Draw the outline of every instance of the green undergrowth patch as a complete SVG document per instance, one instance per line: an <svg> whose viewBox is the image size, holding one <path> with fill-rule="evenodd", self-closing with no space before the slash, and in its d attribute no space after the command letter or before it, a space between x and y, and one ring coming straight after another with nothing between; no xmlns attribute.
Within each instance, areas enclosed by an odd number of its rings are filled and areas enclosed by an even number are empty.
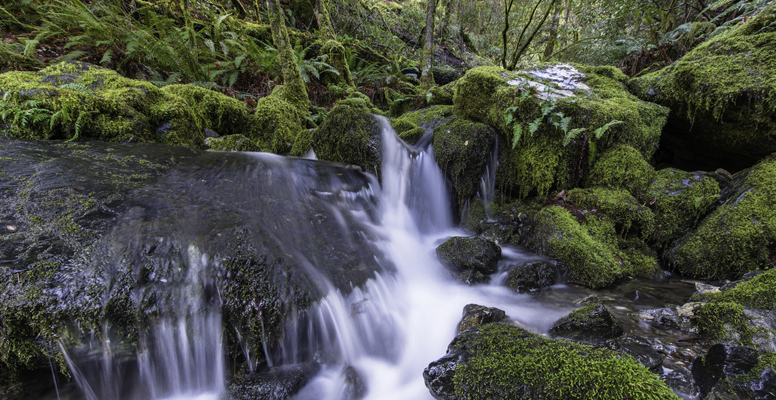
<svg viewBox="0 0 776 400"><path fill-rule="evenodd" d="M592 168L585 181L585 187L595 186L626 189L634 196L639 196L648 186L654 173L653 169L644 158L642 154L632 147L627 145L615 145L601 155Z"/></svg>

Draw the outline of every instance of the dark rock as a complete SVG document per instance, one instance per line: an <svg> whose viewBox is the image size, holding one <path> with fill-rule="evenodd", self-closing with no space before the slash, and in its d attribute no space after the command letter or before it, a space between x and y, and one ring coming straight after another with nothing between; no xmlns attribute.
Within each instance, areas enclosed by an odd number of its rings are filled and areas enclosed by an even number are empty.
<svg viewBox="0 0 776 400"><path fill-rule="evenodd" d="M656 326L662 326L694 333L697 333L697 328L693 321L696 311L701 307L701 303L688 303L682 306L667 307L658 309L644 310L638 313L638 318L647 321Z"/></svg>
<svg viewBox="0 0 776 400"><path fill-rule="evenodd" d="M348 366L343 369L343 374L345 378L345 384L346 388L343 400L360 400L364 398L367 392L367 388L363 380L357 371L352 366Z"/></svg>
<svg viewBox="0 0 776 400"><path fill-rule="evenodd" d="M695 360L692 367L692 374L703 398L710 399L753 399L762 400L776 398L776 373L774 369L776 365L776 360L773 352L762 352L746 347L723 344L718 344L711 347L706 355Z"/></svg>
<svg viewBox="0 0 776 400"><path fill-rule="evenodd" d="M661 371L665 357L658 352L647 339L641 337L627 336L607 341L606 346L613 350L619 350L633 358L651 371L657 373Z"/></svg>
<svg viewBox="0 0 776 400"><path fill-rule="evenodd" d="M609 310L603 304L592 304L573 311L567 316L562 318L554 323L550 331L552 335L568 338L575 340L592 341L619 337L623 334L623 330Z"/></svg>
<svg viewBox="0 0 776 400"><path fill-rule="evenodd" d="M534 262L530 262L514 268L508 272L505 284L509 289L517 293L524 293L533 291L554 285L557 281L558 277L557 264L552 261L538 261Z"/></svg>
<svg viewBox="0 0 776 400"><path fill-rule="evenodd" d="M256 374L251 374L238 379L230 384L227 393L228 398L235 400L285 400L290 398L300 391L320 369L320 365L313 363L285 366L271 369L270 371Z"/></svg>
<svg viewBox="0 0 776 400"><path fill-rule="evenodd" d="M434 83L437 85L442 86L457 80L464 75L460 71L435 68L434 67L433 72Z"/></svg>
<svg viewBox="0 0 776 400"><path fill-rule="evenodd" d="M675 366L663 367L663 373L660 375L660 379L664 381L668 387L672 389L679 396L684 399L697 399L698 390L693 380L691 371L683 367Z"/></svg>
<svg viewBox="0 0 776 400"><path fill-rule="evenodd" d="M498 245L491 241L479 238L456 237L452 237L436 249L436 253L441 262L455 271L464 271L472 269L488 275L496 272L499 259L501 255L501 249Z"/></svg>
<svg viewBox="0 0 776 400"><path fill-rule="evenodd" d="M740 279L736 280L737 281L730 282L720 287L720 291L725 291L730 290L737 286L738 284L749 281L762 274L767 271L761 270L756 270L747 273L743 275Z"/></svg>
<svg viewBox="0 0 776 400"><path fill-rule="evenodd" d="M482 272L472 269L467 269L460 273L457 277L459 281L463 283L471 286L472 285L481 284L489 282L489 277L484 275Z"/></svg>
<svg viewBox="0 0 776 400"><path fill-rule="evenodd" d="M491 308L474 304L469 304L464 307L462 319L457 328L456 332L461 332L471 328L490 323L497 322L504 322L509 320L504 311L497 308Z"/></svg>

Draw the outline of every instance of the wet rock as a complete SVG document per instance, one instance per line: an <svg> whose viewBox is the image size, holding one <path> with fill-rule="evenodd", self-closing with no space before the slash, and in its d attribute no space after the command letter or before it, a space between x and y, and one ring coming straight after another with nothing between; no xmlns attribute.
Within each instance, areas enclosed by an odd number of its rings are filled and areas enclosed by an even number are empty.
<svg viewBox="0 0 776 400"><path fill-rule="evenodd" d="M231 383L227 391L226 398L230 400L284 400L289 399L301 390L320 369L319 365L315 363L309 363L307 364L286 366L274 368L267 372L247 375L238 379Z"/></svg>
<svg viewBox="0 0 776 400"><path fill-rule="evenodd" d="M492 308L474 304L469 304L464 307L462 319L457 327L456 332L461 332L471 328L489 323L498 322L504 322L509 320L504 311L497 308Z"/></svg>
<svg viewBox="0 0 776 400"><path fill-rule="evenodd" d="M634 336L627 336L611 340L606 342L606 346L613 350L619 350L632 357L645 367L651 371L657 373L661 371L665 357L654 348L652 344L645 338Z"/></svg>
<svg viewBox="0 0 776 400"><path fill-rule="evenodd" d="M457 277L458 280L463 283L471 286L472 285L481 284L489 282L489 277L485 275L481 272L473 269L467 269L460 273Z"/></svg>
<svg viewBox="0 0 776 400"><path fill-rule="evenodd" d="M536 398L559 400L573 398L639 398L674 399L671 390L652 373L629 357L622 357L607 348L597 348L579 343L545 338L508 323L487 323L461 332L452 341L443 357L429 364L423 373L425 383L433 397L444 400L485 399L497 397L505 399Z"/></svg>
<svg viewBox="0 0 776 400"><path fill-rule="evenodd" d="M205 142L209 149L219 151L261 151L261 149L256 142L242 135L236 134L238 135L231 135L215 138L207 138Z"/></svg>
<svg viewBox="0 0 776 400"><path fill-rule="evenodd" d="M667 307L659 309L645 310L638 313L636 317L657 326L663 326L692 333L697 333L698 329L693 320L697 311L702 307L702 303L695 302L687 303L682 306Z"/></svg>
<svg viewBox="0 0 776 400"><path fill-rule="evenodd" d="M711 347L706 355L695 360L692 367L692 375L700 390L701 396L706 399L724 400L731 399L772 399L776 394L776 353L768 352L762 352L746 347L732 345L718 344Z"/></svg>
<svg viewBox="0 0 776 400"><path fill-rule="evenodd" d="M693 379L691 371L683 367L673 365L669 367L663 367L663 371L660 375L660 379L664 381L668 387L672 389L675 393L684 399L697 399L698 391Z"/></svg>
<svg viewBox="0 0 776 400"><path fill-rule="evenodd" d="M525 293L537 290L554 285L558 279L557 263L550 261L538 261L531 262L515 267L508 272L507 277L504 284L511 290L517 293Z"/></svg>
<svg viewBox="0 0 776 400"><path fill-rule="evenodd" d="M735 281L727 283L718 289L721 291L725 291L730 290L734 288L743 282L747 282L753 279L762 274L767 272L763 270L755 270L745 274L739 279Z"/></svg>
<svg viewBox="0 0 776 400"><path fill-rule="evenodd" d="M623 335L623 330L609 310L604 305L600 304L591 304L582 308L575 310L567 316L562 318L554 323L549 332L553 335L583 341L595 341L603 339L615 338Z"/></svg>
<svg viewBox="0 0 776 400"><path fill-rule="evenodd" d="M501 249L498 245L491 241L479 238L456 237L452 237L436 249L436 253L439 259L444 265L453 270L462 272L471 269L486 275L492 274L497 271L498 261L501 256Z"/></svg>

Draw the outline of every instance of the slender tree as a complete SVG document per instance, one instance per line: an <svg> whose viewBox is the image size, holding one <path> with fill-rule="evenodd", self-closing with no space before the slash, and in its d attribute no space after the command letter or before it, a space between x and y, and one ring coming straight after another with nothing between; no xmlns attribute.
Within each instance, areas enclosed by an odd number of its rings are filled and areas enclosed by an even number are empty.
<svg viewBox="0 0 776 400"><path fill-rule="evenodd" d="M280 7L279 0L267 0L267 4L269 11L271 26L271 33L277 49L281 64L284 83L284 89L283 96L285 100L294 105L305 112L309 109L309 100L307 89L296 61L290 41L282 8Z"/></svg>
<svg viewBox="0 0 776 400"><path fill-rule="evenodd" d="M335 32L331 21L329 12L324 0L314 0L314 5L313 10L318 24L321 36L329 40L335 39Z"/></svg>
<svg viewBox="0 0 776 400"><path fill-rule="evenodd" d="M436 5L436 0L428 0L426 14L426 21L425 36L423 52L421 79L421 85L425 87L430 87L433 83L433 43L434 21L434 17Z"/></svg>
<svg viewBox="0 0 776 400"><path fill-rule="evenodd" d="M544 60L548 60L552 55L558 40L558 30L561 17L562 8L560 3L555 5L555 11L553 14L551 22L549 29L549 37L544 51L543 58Z"/></svg>

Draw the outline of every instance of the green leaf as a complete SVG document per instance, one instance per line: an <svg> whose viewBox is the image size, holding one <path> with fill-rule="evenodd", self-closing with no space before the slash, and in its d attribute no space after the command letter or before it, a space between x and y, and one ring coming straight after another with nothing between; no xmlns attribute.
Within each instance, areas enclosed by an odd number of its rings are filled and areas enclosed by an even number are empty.
<svg viewBox="0 0 776 400"><path fill-rule="evenodd" d="M522 127L519 123L514 125L513 132L512 149L514 149L518 143L522 135Z"/></svg>
<svg viewBox="0 0 776 400"><path fill-rule="evenodd" d="M542 123L543 117L539 117L533 121L529 124L529 135L533 135L538 129Z"/></svg>
<svg viewBox="0 0 776 400"><path fill-rule="evenodd" d="M103 55L103 56L100 61L99 64L103 64L111 61L112 60L111 51L109 48Z"/></svg>
<svg viewBox="0 0 776 400"><path fill-rule="evenodd" d="M573 129L565 135L563 142L564 147L568 145L571 141L573 139L586 130L585 128L577 128Z"/></svg>
<svg viewBox="0 0 776 400"><path fill-rule="evenodd" d="M624 123L623 121L615 120L613 120L595 130L594 135L596 139L600 139L607 130L612 126L618 125Z"/></svg>

